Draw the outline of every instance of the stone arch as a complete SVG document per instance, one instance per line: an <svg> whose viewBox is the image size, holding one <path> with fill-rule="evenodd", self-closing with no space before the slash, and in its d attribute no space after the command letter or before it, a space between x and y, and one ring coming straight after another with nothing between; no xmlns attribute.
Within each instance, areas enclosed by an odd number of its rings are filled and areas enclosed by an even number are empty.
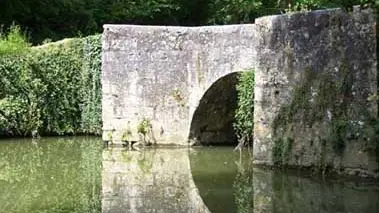
<svg viewBox="0 0 379 213"><path fill-rule="evenodd" d="M194 110L190 118L189 133L189 142L193 145L237 145L237 140L233 128L233 123L234 113L237 106L237 94L236 87L239 74L244 71L237 71L228 73L216 79L205 89Z"/></svg>

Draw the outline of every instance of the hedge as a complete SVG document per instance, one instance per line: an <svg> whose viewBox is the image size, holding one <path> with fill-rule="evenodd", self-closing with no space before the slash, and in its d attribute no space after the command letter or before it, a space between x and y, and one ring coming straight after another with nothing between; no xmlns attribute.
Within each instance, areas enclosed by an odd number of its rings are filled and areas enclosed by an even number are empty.
<svg viewBox="0 0 379 213"><path fill-rule="evenodd" d="M101 35L88 36L90 37L69 39L58 42L30 48L24 51L12 51L6 54L1 54L0 63L0 136L27 136L37 132L43 135L97 134L101 134L101 87L100 82L101 60Z"/></svg>

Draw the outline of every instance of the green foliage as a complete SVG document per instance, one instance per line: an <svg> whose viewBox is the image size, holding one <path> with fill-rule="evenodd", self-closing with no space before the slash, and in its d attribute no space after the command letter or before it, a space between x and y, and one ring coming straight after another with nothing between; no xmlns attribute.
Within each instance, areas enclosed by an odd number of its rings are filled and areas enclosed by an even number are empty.
<svg viewBox="0 0 379 213"><path fill-rule="evenodd" d="M26 29L31 33L34 43L39 43L48 38L54 40L58 40L67 37L75 37L79 35L91 35L102 31L102 25L106 23L140 24L142 23L147 24L151 23L162 24L172 22L176 19L172 15L181 16L177 12L181 7L181 1L177 0L76 0L52 0L48 2L37 0L5 0L0 3L3 12L0 15L0 23L8 27L14 22Z"/></svg>
<svg viewBox="0 0 379 213"><path fill-rule="evenodd" d="M81 130L86 133L94 133L101 134L101 82L100 78L101 68L101 35L97 35L93 36L89 36L83 40L83 65L81 75L81 87L80 95L83 97L82 102L80 105L82 122L81 123Z"/></svg>
<svg viewBox="0 0 379 213"><path fill-rule="evenodd" d="M0 98L0 134L23 136L30 135L33 130L37 130L43 134L56 134L60 135L67 134L86 133L99 134L101 130L100 101L100 35L79 39L68 39L61 42L31 48L30 51L16 54L7 54L0 58Z"/></svg>
<svg viewBox="0 0 379 213"><path fill-rule="evenodd" d="M144 118L137 126L137 132L140 133L145 136L148 132L149 128L151 128L151 124L150 119Z"/></svg>
<svg viewBox="0 0 379 213"><path fill-rule="evenodd" d="M267 15L278 14L288 11L310 10L315 9L335 7L351 8L352 5L362 5L367 3L373 6L379 5L379 0L237 0L143 0L50 0L48 5L44 1L36 0L1 0L0 5L2 12L0 15L0 23L7 27L11 26L14 22L29 32L33 43L40 43L49 37L53 41L68 37L75 37L79 35L90 35L102 32L102 26L107 23L122 24L179 25L183 25L228 24L253 23L255 18Z"/></svg>
<svg viewBox="0 0 379 213"><path fill-rule="evenodd" d="M306 11L318 9L335 8L341 8L349 10L354 6L358 5L365 6L377 7L379 5L379 1L375 0L279 0L278 3L278 7L284 8L286 12L302 11Z"/></svg>
<svg viewBox="0 0 379 213"><path fill-rule="evenodd" d="M245 72L241 72L238 78L238 83L236 87L238 98L237 96L238 101L237 106L235 113L233 127L237 136L238 140L241 142L249 142L252 140L253 128L253 114L254 108L253 104L254 96L254 71L247 71Z"/></svg>
<svg viewBox="0 0 379 213"><path fill-rule="evenodd" d="M27 41L26 37L22 32L20 27L15 25L11 25L9 29L9 32L5 32L1 30L0 31L0 56L7 54L11 54L20 53L26 51L30 46L30 45Z"/></svg>
<svg viewBox="0 0 379 213"><path fill-rule="evenodd" d="M210 6L210 11L212 11L211 18L210 16L208 22L212 24L226 24L233 23L246 22L253 21L255 17L259 17L259 13L263 6L263 1L259 0L243 0L239 1L231 0L215 0Z"/></svg>

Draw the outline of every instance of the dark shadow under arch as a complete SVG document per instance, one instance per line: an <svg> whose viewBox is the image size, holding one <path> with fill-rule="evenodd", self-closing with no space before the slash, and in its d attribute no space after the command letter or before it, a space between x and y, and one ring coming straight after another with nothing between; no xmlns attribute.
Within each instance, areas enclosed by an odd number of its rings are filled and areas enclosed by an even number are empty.
<svg viewBox="0 0 379 213"><path fill-rule="evenodd" d="M196 109L192 118L189 137L190 141L195 142L195 145L237 145L237 139L233 130L233 125L234 115L237 105L237 95L236 86L238 79L239 72L235 72L220 78L210 86L201 99L197 108Z"/></svg>

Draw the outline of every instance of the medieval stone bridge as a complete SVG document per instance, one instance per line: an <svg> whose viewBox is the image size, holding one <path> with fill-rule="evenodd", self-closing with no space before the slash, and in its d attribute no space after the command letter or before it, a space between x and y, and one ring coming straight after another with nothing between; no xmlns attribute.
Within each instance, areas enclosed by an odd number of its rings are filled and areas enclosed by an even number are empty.
<svg viewBox="0 0 379 213"><path fill-rule="evenodd" d="M105 25L103 43L103 88L104 100L103 105L104 129L116 128L116 134L126 128L129 121L133 131L144 118L151 120L155 139L160 143L188 144L188 138L192 119L202 97L205 93L217 80L234 72L255 68L256 56L255 48L257 39L254 25L241 25L186 28L179 27ZM224 96L221 90L218 96Z"/></svg>
<svg viewBox="0 0 379 213"><path fill-rule="evenodd" d="M157 143L187 145L195 139L201 142L221 142L232 141L231 126L235 104L235 93L236 73L251 70L255 70L254 129L254 159L271 164L274 160L275 137L279 135L290 139L289 151L300 155L289 159L288 164L306 164L318 161L319 155L312 153L321 148L323 134L327 135L326 123L332 125L330 115L342 115L334 112L338 107L328 104L340 100L338 94L343 88L337 86L347 81L349 89L345 91L343 100L347 111L364 108L374 114L377 109L375 103L367 102L367 97L375 92L377 87L375 18L370 10L361 10L356 8L351 14L340 10L329 10L258 18L254 24L196 27L146 26L124 25L105 25L102 40L102 94L103 137L118 142L127 134L128 140L136 140L138 126L144 119L150 121L152 129L149 140ZM349 113L349 120L360 120L360 113ZM368 166L369 158L366 153L361 159ZM357 148L347 146L348 156ZM293 116L290 121L285 115L286 110ZM295 111L291 108L302 105L302 109ZM277 124L278 117L287 122ZM326 161L336 162L334 157ZM308 117L317 112L317 117ZM335 95L330 99L328 92ZM308 138L314 138L308 144ZM316 111L307 113L311 109ZM285 148L279 147L282 152Z"/></svg>

